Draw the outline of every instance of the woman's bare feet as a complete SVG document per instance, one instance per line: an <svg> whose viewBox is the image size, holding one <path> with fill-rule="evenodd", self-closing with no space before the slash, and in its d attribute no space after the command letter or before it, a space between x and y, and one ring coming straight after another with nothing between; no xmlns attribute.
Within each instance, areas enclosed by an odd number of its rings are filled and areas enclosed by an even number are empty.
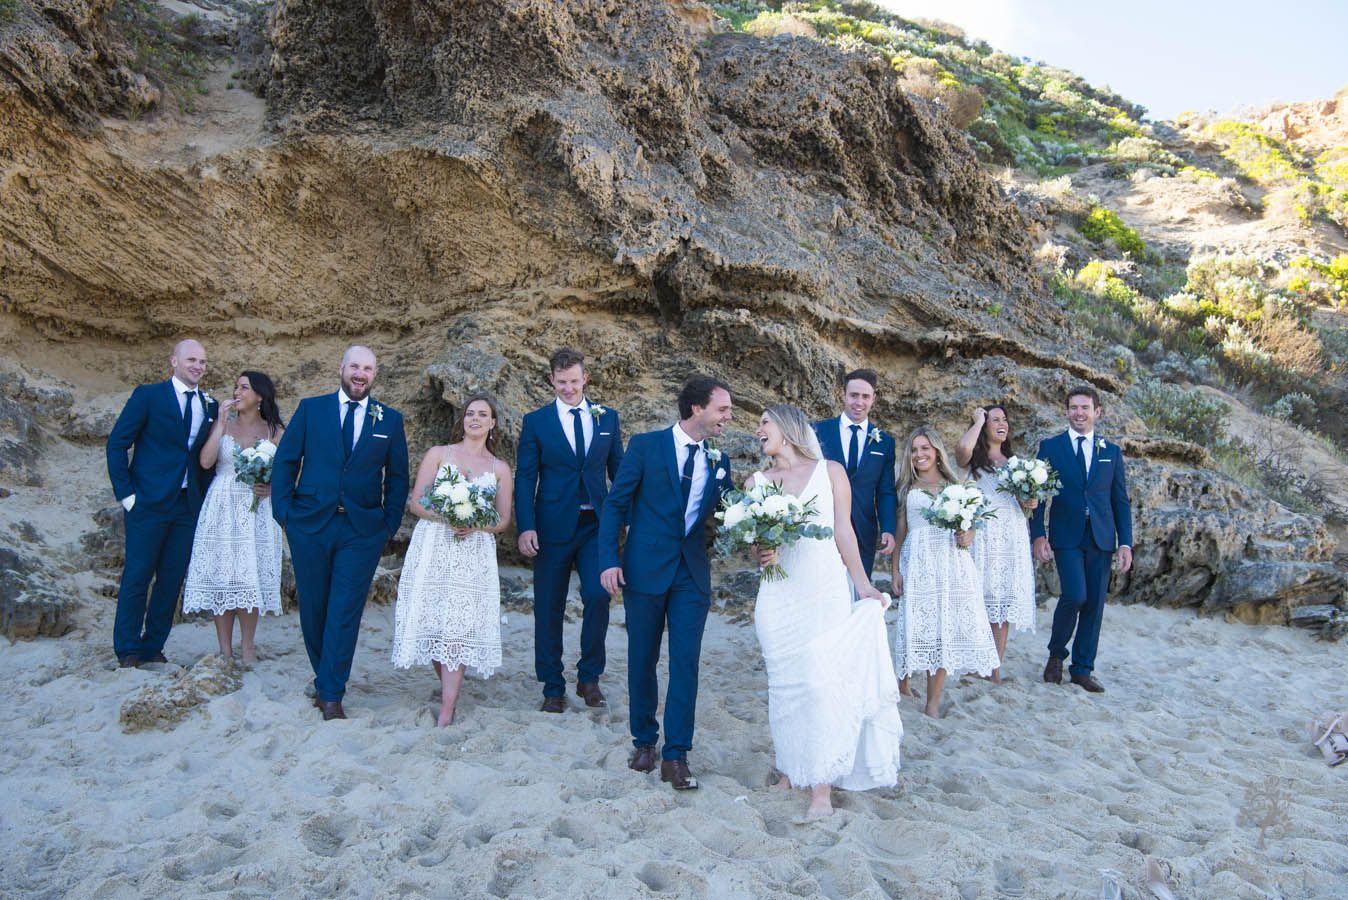
<svg viewBox="0 0 1348 900"><path fill-rule="evenodd" d="M811 801L805 816L805 821L814 821L831 816L834 812L831 802L831 787L827 785L817 785L811 788Z"/></svg>
<svg viewBox="0 0 1348 900"><path fill-rule="evenodd" d="M437 722L437 726L442 728L452 724L454 717L454 703L453 702L442 706Z"/></svg>

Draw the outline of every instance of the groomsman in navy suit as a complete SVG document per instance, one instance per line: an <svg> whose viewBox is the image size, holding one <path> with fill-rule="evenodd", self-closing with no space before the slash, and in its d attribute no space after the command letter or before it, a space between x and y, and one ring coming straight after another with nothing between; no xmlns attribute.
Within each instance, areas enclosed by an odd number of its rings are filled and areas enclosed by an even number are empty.
<svg viewBox="0 0 1348 900"><path fill-rule="evenodd" d="M125 511L125 559L112 638L120 667L167 661L163 654L189 561L200 506L212 473L199 467L199 451L218 414L218 404L197 387L207 365L207 353L199 342L189 339L175 345L170 360L172 375L168 381L136 387L116 422L106 442L107 467L115 494Z"/></svg>
<svg viewBox="0 0 1348 900"><path fill-rule="evenodd" d="M712 442L733 414L729 386L708 376L693 376L684 384L678 399L681 421L671 428L633 436L600 515L601 580L606 591L623 593L628 642L630 728L636 748L629 767L642 773L654 770L659 726L655 716L659 698L657 667L664 630L669 630L669 681L665 699L661 778L679 791L698 787L686 760L693 739L700 647L710 602L710 570L705 523L732 482L728 461ZM624 550L620 559L619 542L624 525L629 527Z"/></svg>
<svg viewBox="0 0 1348 900"><path fill-rule="evenodd" d="M377 373L377 358L367 347L353 346L344 353L340 368L341 387L336 393L303 399L280 441L273 464L272 515L285 530L295 570L300 617L305 646L314 672L315 703L325 720L346 718L342 704L370 584L383 549L401 523L409 487L409 464L402 417L396 410L372 400L369 393Z"/></svg>
<svg viewBox="0 0 1348 900"><path fill-rule="evenodd" d="M550 377L556 400L524 416L517 456L515 501L521 554L534 559L535 639L535 675L543 686L542 712L562 713L565 708L562 626L570 576L573 569L579 572L583 610L576 692L590 708L608 705L598 683L606 665L605 643L609 617L609 595L600 582L598 543L599 515L624 454L617 411L589 403L583 392L588 379L582 354L571 348L561 348L550 358Z"/></svg>
<svg viewBox="0 0 1348 900"><path fill-rule="evenodd" d="M1121 447L1096 436L1095 424L1102 410L1098 393L1088 386L1070 388L1067 397L1068 431L1042 441L1037 457L1048 461L1061 478L1063 488L1049 503L1047 538L1045 534L1045 503L1035 509L1031 525L1034 557L1042 563L1055 560L1062 590L1054 615L1044 682L1061 683L1063 660L1068 657L1068 641L1072 639L1070 681L1090 692L1104 692L1103 686L1092 676L1113 556L1118 553L1120 574L1127 572L1132 564L1131 508Z"/></svg>
<svg viewBox="0 0 1348 900"><path fill-rule="evenodd" d="M813 424L825 458L842 464L846 469L852 490L852 523L866 575L871 575L877 548L877 533L880 553L888 554L894 551L896 527L895 440L869 422L869 412L876 399L878 380L876 373L868 369L857 369L843 376L841 392L843 412L837 417L819 421Z"/></svg>

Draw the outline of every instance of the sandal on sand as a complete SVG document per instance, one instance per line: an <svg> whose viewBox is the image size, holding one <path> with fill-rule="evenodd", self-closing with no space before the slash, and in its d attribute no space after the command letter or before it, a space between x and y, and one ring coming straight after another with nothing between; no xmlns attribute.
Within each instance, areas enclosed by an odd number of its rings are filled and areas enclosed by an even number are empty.
<svg viewBox="0 0 1348 900"><path fill-rule="evenodd" d="M1317 727L1313 731L1313 744L1320 749L1326 761L1331 767L1340 765L1348 760L1348 731L1345 731L1345 716L1341 715L1334 718L1318 737L1314 737L1314 732L1321 730ZM1322 723L1318 721L1313 724L1319 727Z"/></svg>

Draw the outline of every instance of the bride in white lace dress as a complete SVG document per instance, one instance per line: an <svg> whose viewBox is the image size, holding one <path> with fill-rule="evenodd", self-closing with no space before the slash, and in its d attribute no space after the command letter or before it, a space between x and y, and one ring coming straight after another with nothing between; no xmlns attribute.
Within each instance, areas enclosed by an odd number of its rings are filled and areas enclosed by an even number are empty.
<svg viewBox="0 0 1348 900"><path fill-rule="evenodd" d="M451 432L451 445L432 447L423 458L407 505L417 518L398 584L392 663L400 668L431 664L440 680L442 691L438 725L443 727L452 723L462 678L469 667L478 677L487 678L501 665L500 595L495 536L509 526L513 483L510 468L493 454L497 443L497 412L494 400L485 393L470 397ZM439 471L451 463L474 483L496 483L497 525L487 528L456 528L418 502Z"/></svg>
<svg viewBox="0 0 1348 900"><path fill-rule="evenodd" d="M757 550L760 566L780 562L788 578L759 585L754 624L764 655L768 679L769 718L781 788L808 787L812 794L806 817L812 819L832 815L831 785L858 791L897 783L902 727L898 710L898 688L891 662L883 614L888 602L867 580L850 522L850 487L844 468L836 463L824 461L808 418L796 407L771 406L762 414L757 435L772 467L750 477L749 484L772 481L803 502L815 501L814 523L834 528L832 539L803 539L778 551ZM853 585L860 600L853 604Z"/></svg>
<svg viewBox="0 0 1348 900"><path fill-rule="evenodd" d="M997 513L976 535L972 550L983 581L984 601L998 654L999 667L992 672L992 682L1001 683L1000 664L1005 658L1009 630L1013 626L1019 631L1035 632L1035 579L1030 539L1025 513L1038 507L1037 499L1024 503L998 488L996 470L1013 456L1008 416L1004 407L995 404L975 409L970 427L956 445L956 461L960 468L968 471L979 487L993 502Z"/></svg>
<svg viewBox="0 0 1348 900"><path fill-rule="evenodd" d="M270 512L270 485L248 486L236 480L232 455L236 447L249 448L266 439L276 444L284 430L271 380L262 372L246 371L237 377L232 399L221 404L214 428L202 446L199 459L202 468L214 468L214 475L199 513L183 595L183 613L208 610L214 614L221 656L232 657L233 624L237 618L240 626L241 661L248 665L256 662L255 635L260 613L281 614L282 531Z"/></svg>
<svg viewBox="0 0 1348 900"><path fill-rule="evenodd" d="M984 607L981 577L969 548L974 538L974 531L954 532L929 524L921 513L946 485L957 480L949 464L939 434L928 425L915 429L907 438L897 492L905 513L898 518L896 539L902 544L892 572L895 593L901 595L895 641L896 669L901 679L901 692L911 696L907 683L909 674L927 671L927 694L924 713L940 718L940 697L947 674L976 673L987 677L998 664L997 651Z"/></svg>

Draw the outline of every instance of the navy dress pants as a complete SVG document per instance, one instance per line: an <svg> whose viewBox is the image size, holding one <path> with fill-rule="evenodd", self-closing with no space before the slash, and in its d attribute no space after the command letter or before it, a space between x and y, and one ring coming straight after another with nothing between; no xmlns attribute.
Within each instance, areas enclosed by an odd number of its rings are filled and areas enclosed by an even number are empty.
<svg viewBox="0 0 1348 900"><path fill-rule="evenodd" d="M1048 650L1052 656L1061 659L1068 658L1068 641L1072 640L1070 675L1089 675L1094 669L1113 553L1099 549L1087 531L1079 546L1071 548L1054 548L1054 557L1061 584L1061 595L1055 608Z"/></svg>
<svg viewBox="0 0 1348 900"><path fill-rule="evenodd" d="M571 539L565 542L550 542L541 534L539 549L534 561L535 637L535 669L545 697L565 696L562 629L570 576L573 569L579 572L583 611L577 679L580 683L597 682L605 670L606 660L605 642L609 621L609 595L601 586L598 557L598 518L592 510L580 511L576 529Z"/></svg>
<svg viewBox="0 0 1348 900"><path fill-rule="evenodd" d="M190 512L186 490L181 490L168 509L151 509L139 503L124 515L125 537L125 557L113 632L114 650L118 657L133 655L147 661L162 652L171 628L174 614L187 570L196 526L196 516Z"/></svg>

